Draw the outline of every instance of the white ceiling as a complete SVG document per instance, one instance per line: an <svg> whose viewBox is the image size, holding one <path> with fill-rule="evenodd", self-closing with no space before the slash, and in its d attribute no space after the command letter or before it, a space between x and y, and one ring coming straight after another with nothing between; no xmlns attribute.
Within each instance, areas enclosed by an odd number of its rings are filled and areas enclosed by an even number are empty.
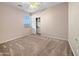
<svg viewBox="0 0 79 59"><path fill-rule="evenodd" d="M5 4L6 5L13 6L22 10L26 12L32 13L40 11L45 9L51 6L54 6L61 3L63 2L39 2L41 3L39 7L35 9L29 9L29 7L28 3L31 3L29 2L24 2L26 3L18 2L2 2L4 3L1 2L0 4ZM18 6L19 5L21 6Z"/></svg>

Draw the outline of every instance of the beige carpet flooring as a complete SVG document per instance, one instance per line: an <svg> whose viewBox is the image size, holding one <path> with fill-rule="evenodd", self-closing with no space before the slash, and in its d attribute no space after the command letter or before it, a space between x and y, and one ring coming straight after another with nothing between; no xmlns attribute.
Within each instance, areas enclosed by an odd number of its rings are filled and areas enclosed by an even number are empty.
<svg viewBox="0 0 79 59"><path fill-rule="evenodd" d="M69 45L67 41L53 38L46 37L39 35L30 35L17 39L13 40L2 44L0 44L0 56L73 56L73 54Z"/></svg>

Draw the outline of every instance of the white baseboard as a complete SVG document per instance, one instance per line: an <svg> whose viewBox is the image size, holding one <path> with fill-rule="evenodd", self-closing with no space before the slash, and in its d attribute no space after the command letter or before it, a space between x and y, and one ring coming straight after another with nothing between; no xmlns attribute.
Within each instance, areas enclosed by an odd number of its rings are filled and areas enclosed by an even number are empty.
<svg viewBox="0 0 79 59"><path fill-rule="evenodd" d="M68 41L68 39L58 37L50 35L47 35L43 34L41 35L47 37L51 38L55 38L60 40L64 40Z"/></svg>
<svg viewBox="0 0 79 59"><path fill-rule="evenodd" d="M21 34L16 36L16 37L10 39L4 40L6 41L1 41L0 44L2 44L7 42L13 40L26 36L30 35L32 33L26 34L28 33L24 34Z"/></svg>
<svg viewBox="0 0 79 59"><path fill-rule="evenodd" d="M69 44L72 51L74 55L75 57L76 55L74 51L71 43L69 39L68 40Z"/></svg>

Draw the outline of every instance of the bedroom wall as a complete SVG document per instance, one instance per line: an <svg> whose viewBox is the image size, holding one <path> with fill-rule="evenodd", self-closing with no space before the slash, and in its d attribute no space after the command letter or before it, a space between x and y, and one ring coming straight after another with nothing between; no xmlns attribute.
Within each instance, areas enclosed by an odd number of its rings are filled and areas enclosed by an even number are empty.
<svg viewBox="0 0 79 59"><path fill-rule="evenodd" d="M17 38L20 37L27 35L31 33L31 29L29 28L24 28L23 17L28 15L30 14L26 13L25 12L13 7L5 5L0 5L0 43L6 42Z"/></svg>
<svg viewBox="0 0 79 59"><path fill-rule="evenodd" d="M2 15L1 14L0 17L0 41L2 38L2 26L3 20L1 20L2 19ZM0 11L3 11L1 9L0 9ZM3 13L1 12L0 12L0 14Z"/></svg>
<svg viewBox="0 0 79 59"><path fill-rule="evenodd" d="M71 47L74 54L74 55L79 56L79 2L73 2L75 3L72 2L70 3L69 4L69 42Z"/></svg>
<svg viewBox="0 0 79 59"><path fill-rule="evenodd" d="M41 29L41 34L45 36L53 37L65 40L68 39L68 3L63 3L50 7L43 11L38 12L34 14L32 14L32 19L33 17L32 21L35 20L36 17L40 17L41 19L41 27L40 31Z"/></svg>

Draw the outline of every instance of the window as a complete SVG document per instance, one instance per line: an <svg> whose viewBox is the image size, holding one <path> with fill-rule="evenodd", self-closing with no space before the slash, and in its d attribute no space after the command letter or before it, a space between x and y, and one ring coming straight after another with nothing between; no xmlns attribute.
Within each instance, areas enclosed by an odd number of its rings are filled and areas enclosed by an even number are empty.
<svg viewBox="0 0 79 59"><path fill-rule="evenodd" d="M24 16L24 27L30 27L30 16Z"/></svg>

